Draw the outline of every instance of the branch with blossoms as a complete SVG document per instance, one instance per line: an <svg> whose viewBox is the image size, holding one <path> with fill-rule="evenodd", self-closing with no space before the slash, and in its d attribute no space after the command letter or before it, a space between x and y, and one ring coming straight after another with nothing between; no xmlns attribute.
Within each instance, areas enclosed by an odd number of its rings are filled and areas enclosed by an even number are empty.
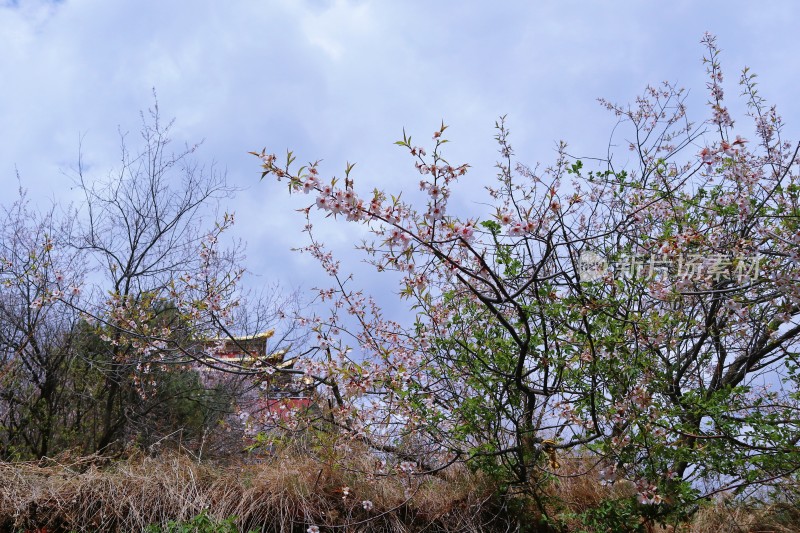
<svg viewBox="0 0 800 533"><path fill-rule="evenodd" d="M563 433L566 426L549 404L563 393L563 362L555 372L546 353L552 345L558 347L561 326L534 309L534 305L554 293L553 278L574 275L574 254L568 250L583 240L571 236L560 242L557 226L577 212L580 201L567 198L564 210L557 195L558 182L566 167L563 161L552 171L553 177L544 199L529 195L522 201L509 194L496 221L459 220L446 211L451 188L468 167L450 165L442 155L444 124L433 136L435 144L428 159L426 149L413 145L409 136L398 142L415 158L415 168L423 177L419 188L428 194L423 211L376 190L369 202L360 198L349 183L350 166L346 171L345 188L321 184L315 162L294 172L291 152L283 166L276 166L277 157L266 152L256 153L264 162L264 175L273 174L280 180L288 178L290 191L318 194L313 206L330 216L344 215L348 221L366 223L377 239L363 246L378 271L393 270L402 273L401 296L414 299L420 314L411 332L395 324L366 323L364 315L357 313L359 332L346 333L359 342L359 362L347 356L327 368L327 376L349 376L347 366L381 363L387 376L400 374L402 380L386 378L382 388L364 390L379 399L364 414L390 413L369 422L385 437L400 442L409 432L408 423L400 433L390 431L395 424L381 423L377 420L426 420L426 424L413 424L410 429L429 439L424 449L439 449L449 456L493 460L508 458L519 484L526 485L541 455L547 432ZM510 388L489 402L492 408L479 414L490 435L476 435L466 419L476 414L452 409L437 411L436 406L452 406L461 398L476 398L510 384ZM474 345L487 333L505 343L513 355L501 368L474 351ZM322 299L338 297L328 325L334 331L342 330L336 308L362 309L340 281L337 287L319 292ZM339 264L311 236L312 244L308 249L338 281ZM465 354L479 362L492 378L482 383L473 382ZM566 448L589 442L599 434L579 434L555 447ZM468 306L477 311L469 320L484 327L466 326L459 315ZM345 402L338 386L332 392L340 405ZM337 354L349 353L346 344L333 346ZM356 394L350 401L364 405L364 394ZM459 341L451 347L441 343L450 336ZM326 353L330 353L331 341L321 335ZM424 345L408 345L408 339L423 339ZM556 416L550 425L541 423L545 418ZM507 175L501 175L501 182L509 183ZM376 332L390 333L377 339ZM469 403L467 412L478 408ZM401 361L386 358L389 353ZM510 153L507 143L501 150Z"/></svg>

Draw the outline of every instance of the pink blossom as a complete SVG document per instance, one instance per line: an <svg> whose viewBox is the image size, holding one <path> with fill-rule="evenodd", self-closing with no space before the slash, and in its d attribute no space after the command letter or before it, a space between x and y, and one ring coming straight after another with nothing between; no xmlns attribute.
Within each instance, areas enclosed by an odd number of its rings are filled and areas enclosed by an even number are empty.
<svg viewBox="0 0 800 533"><path fill-rule="evenodd" d="M722 151L725 155L729 157L733 157L735 155L736 151L728 142L724 141L723 140L720 147Z"/></svg>
<svg viewBox="0 0 800 533"><path fill-rule="evenodd" d="M701 150L700 155L704 164L711 165L714 159L714 155L712 151L707 147L705 147Z"/></svg>
<svg viewBox="0 0 800 533"><path fill-rule="evenodd" d="M457 224L454 226L454 230L457 236L468 242L472 241L474 237L474 228L470 225L465 225Z"/></svg>
<svg viewBox="0 0 800 533"><path fill-rule="evenodd" d="M352 190L346 190L342 195L342 200L347 204L351 206L356 205L356 204L358 200L355 194Z"/></svg>
<svg viewBox="0 0 800 533"><path fill-rule="evenodd" d="M444 209L439 206L432 206L429 211L427 215L430 220L441 220L444 215Z"/></svg>
<svg viewBox="0 0 800 533"><path fill-rule="evenodd" d="M713 111L713 115L712 120L714 124L725 127L733 127L733 121L730 116L728 110L723 106L716 105L712 107Z"/></svg>
<svg viewBox="0 0 800 533"><path fill-rule="evenodd" d="M523 226L519 223L516 223L510 228L509 233L510 236L518 236L523 235L525 231Z"/></svg>

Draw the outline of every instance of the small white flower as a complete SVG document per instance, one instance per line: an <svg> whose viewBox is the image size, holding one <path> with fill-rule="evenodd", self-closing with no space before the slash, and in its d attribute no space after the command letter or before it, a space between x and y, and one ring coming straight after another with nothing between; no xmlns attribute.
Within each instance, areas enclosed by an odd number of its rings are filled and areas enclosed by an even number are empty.
<svg viewBox="0 0 800 533"><path fill-rule="evenodd" d="M307 529L307 533L319 533L320 530L318 526L314 525L312 525Z"/></svg>
<svg viewBox="0 0 800 533"><path fill-rule="evenodd" d="M414 470L414 464L410 462L406 461L404 462L403 462L399 465L399 469L404 473L411 474Z"/></svg>
<svg viewBox="0 0 800 533"><path fill-rule="evenodd" d="M368 500L364 500L363 502L362 500L362 507L367 511L371 511L373 508L373 504L372 502Z"/></svg>

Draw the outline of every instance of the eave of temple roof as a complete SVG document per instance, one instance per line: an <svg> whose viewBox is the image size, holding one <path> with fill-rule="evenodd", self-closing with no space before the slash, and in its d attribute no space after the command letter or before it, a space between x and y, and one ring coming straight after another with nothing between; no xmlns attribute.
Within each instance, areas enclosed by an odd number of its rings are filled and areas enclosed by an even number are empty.
<svg viewBox="0 0 800 533"><path fill-rule="evenodd" d="M209 365L218 366L226 364L236 364L237 366L256 367L256 363L263 361L279 369L291 369L296 361L296 357L283 361L288 350L282 350L265 356L255 356L244 354L222 354L217 356L200 358L200 362ZM212 370L216 370L205 365L200 371Z"/></svg>
<svg viewBox="0 0 800 533"><path fill-rule="evenodd" d="M215 343L220 341L224 341L228 342L233 341L252 341L262 339L266 340L270 338L274 335L275 331L272 329L253 335L239 336L228 337L230 336L216 337L210 338L205 341L208 343Z"/></svg>

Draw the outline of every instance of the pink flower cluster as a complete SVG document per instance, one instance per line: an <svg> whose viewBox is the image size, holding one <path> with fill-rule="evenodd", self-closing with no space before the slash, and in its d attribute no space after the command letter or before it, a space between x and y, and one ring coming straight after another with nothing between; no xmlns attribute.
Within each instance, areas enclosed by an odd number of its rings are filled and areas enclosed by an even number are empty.
<svg viewBox="0 0 800 533"><path fill-rule="evenodd" d="M748 141L737 135L735 139L732 143L725 141L720 142L718 146L714 147L705 147L700 151L700 155L702 163L709 165L713 164L721 154L730 157L734 157L738 154L741 147Z"/></svg>

